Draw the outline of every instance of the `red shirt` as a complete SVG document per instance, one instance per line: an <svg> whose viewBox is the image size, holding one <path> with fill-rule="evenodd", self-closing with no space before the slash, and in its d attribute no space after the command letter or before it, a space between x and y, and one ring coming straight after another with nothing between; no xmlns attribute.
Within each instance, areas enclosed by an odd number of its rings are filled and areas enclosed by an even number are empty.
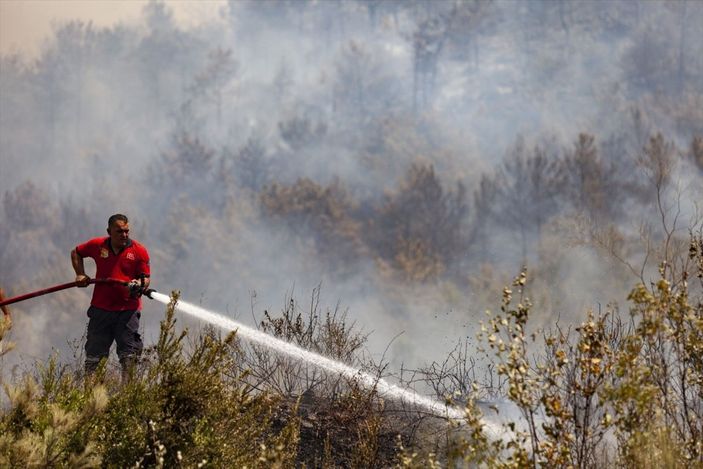
<svg viewBox="0 0 703 469"><path fill-rule="evenodd" d="M92 239L76 247L77 254L84 258L89 257L94 259L96 264L96 279L111 278L127 281L137 278L141 275L150 276L149 256L146 247L135 241L129 240L127 245L119 253L115 253L111 246L109 237L101 237ZM141 298L130 298L129 289L123 285L106 283L95 283L91 306L110 311L135 311L141 309Z"/></svg>

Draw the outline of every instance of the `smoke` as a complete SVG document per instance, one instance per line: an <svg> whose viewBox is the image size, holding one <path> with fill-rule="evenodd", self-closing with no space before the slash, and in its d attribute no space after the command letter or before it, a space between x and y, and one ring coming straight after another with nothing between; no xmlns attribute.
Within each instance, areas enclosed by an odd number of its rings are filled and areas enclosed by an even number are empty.
<svg viewBox="0 0 703 469"><path fill-rule="evenodd" d="M325 305L341 304L361 329L370 332L369 352L378 358L384 353L394 365L415 366L442 358L457 342L473 336L484 309L498 306L502 285L526 263L535 274L536 320L543 324L557 315L577 323L585 310L623 299L634 277L573 235L586 235L564 187L556 198L561 210L552 217L537 209L517 220L507 215L511 200L532 201L517 183L509 195L501 170L521 134L529 156L537 145L561 155L572 153L580 133L593 133L603 164L602 185L584 188L585 193L604 192L606 203L623 212L606 223L633 237L639 224L657 219L657 214L645 211L638 191L645 179L631 168L652 132L661 131L681 154L703 127L699 106L703 65L695 51L701 50L702 4L688 1L683 18L677 2L479 2L479 10L452 10L457 2L382 2L374 12L368 2L232 2L212 21L187 29L175 22L168 3L150 2L139 23L106 28L79 22L61 24L36 61L19 55L0 56L0 186L3 196L0 250L0 283L12 295L72 279L68 251L87 238L103 235L107 216L120 211L130 216L133 236L150 248L155 288L176 288L187 297L246 321L257 321L264 310L276 311L290 293L301 299L321 283ZM416 233L413 217L388 219L405 198L400 197L411 165L432 165L443 197L420 199L444 201L459 181L466 187L460 232L468 241L442 257L421 243L388 253L377 246L398 246L403 239L378 239L380 233ZM12 336L23 356L41 357L82 334L87 298L64 293L14 307L20 324ZM282 215L267 213L260 202L264 187L293 185L303 177L320 186L315 205L310 199L290 197ZM687 161L689 170L673 174L681 180L683 218L695 220L702 170ZM157 329L159 307L145 305L144 331L147 342ZM336 183L345 190L347 204L327 202L325 190ZM477 196L484 175L495 191L480 211ZM633 180L606 177L617 162ZM422 240L441 252L440 235L433 233ZM646 47L647 32L656 26L661 39ZM605 152L609 140L622 142L616 151Z"/></svg>

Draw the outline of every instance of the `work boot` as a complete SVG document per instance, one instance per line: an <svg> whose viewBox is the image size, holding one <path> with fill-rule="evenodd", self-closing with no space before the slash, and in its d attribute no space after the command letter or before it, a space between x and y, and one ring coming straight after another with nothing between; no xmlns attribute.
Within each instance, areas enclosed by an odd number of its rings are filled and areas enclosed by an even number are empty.
<svg viewBox="0 0 703 469"><path fill-rule="evenodd" d="M86 377L92 376L97 370L101 361L101 357L86 357L85 362L84 368Z"/></svg>
<svg viewBox="0 0 703 469"><path fill-rule="evenodd" d="M97 381L103 381L105 374L105 365L107 358L105 357L87 357L85 361L84 368L84 379L86 384L95 383L97 379Z"/></svg>
<svg viewBox="0 0 703 469"><path fill-rule="evenodd" d="M134 374L136 370L137 360L135 357L125 357L120 359L121 368L122 370L121 375L122 385L126 384L130 381Z"/></svg>

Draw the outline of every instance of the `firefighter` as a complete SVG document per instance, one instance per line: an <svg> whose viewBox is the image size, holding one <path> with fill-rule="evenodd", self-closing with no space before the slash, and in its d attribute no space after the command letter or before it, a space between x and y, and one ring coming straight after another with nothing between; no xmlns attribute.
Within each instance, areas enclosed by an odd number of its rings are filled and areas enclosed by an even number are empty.
<svg viewBox="0 0 703 469"><path fill-rule="evenodd" d="M143 345L139 330L139 322L141 314L141 294L147 290L150 282L149 254L145 246L129 238L129 220L124 214L116 214L109 217L107 230L108 236L95 238L79 245L71 251L71 259L79 288L88 286L90 278L85 272L84 258L92 258L96 265L96 278L112 278L129 282L125 285L114 283L96 283L88 312L87 340L85 346L85 371L87 376L92 375L102 359L107 359L112 343L116 341L117 353L122 369L122 380L127 379L130 371L141 354Z"/></svg>

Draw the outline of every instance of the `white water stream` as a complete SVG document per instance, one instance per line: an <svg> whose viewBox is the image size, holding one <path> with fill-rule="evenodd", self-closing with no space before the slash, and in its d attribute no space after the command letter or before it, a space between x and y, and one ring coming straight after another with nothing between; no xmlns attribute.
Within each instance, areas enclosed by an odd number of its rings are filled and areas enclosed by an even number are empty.
<svg viewBox="0 0 703 469"><path fill-rule="evenodd" d="M269 348L277 352L308 363L320 368L347 378L355 380L368 389L375 388L381 398L397 400L423 408L438 416L450 418L456 420L464 420L464 411L459 408L447 405L438 401L421 395L413 391L389 383L382 379L337 361L302 348L235 321L220 314L209 311L201 307L179 300L176 309L191 316L226 330L232 331L236 330L239 337ZM500 438L504 431L496 424L483 420L484 430L490 438L495 439ZM152 298L166 305L170 302L170 297L157 292L152 292Z"/></svg>

